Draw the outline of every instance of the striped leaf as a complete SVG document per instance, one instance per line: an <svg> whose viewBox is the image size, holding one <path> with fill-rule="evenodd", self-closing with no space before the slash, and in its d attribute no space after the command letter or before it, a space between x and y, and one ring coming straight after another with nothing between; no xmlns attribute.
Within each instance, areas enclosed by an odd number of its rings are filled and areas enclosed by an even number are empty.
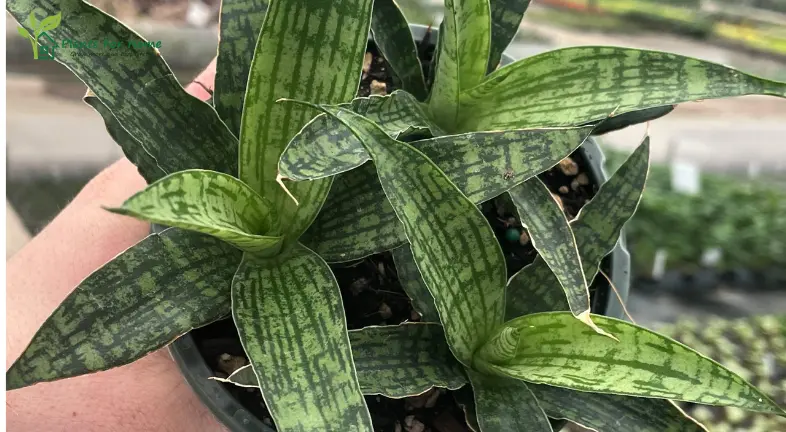
<svg viewBox="0 0 786 432"><path fill-rule="evenodd" d="M465 416L465 420L471 431L480 432L481 429L478 423L474 399L474 394L471 386L465 386L454 393L454 399L464 412Z"/></svg>
<svg viewBox="0 0 786 432"><path fill-rule="evenodd" d="M602 259L612 251L617 242L622 228L635 212L645 185L648 169L650 144L647 136L641 144L607 182L602 185L593 199L583 207L576 219L570 223L580 255L586 281L594 280ZM570 310L564 293L560 288L560 283L543 258L537 257L534 262L523 268L508 281L507 292L507 320L531 313L559 310Z"/></svg>
<svg viewBox="0 0 786 432"><path fill-rule="evenodd" d="M419 100L425 100L428 95L423 70L418 54L417 47L410 31L408 22L395 0L374 0L371 29L375 44L392 69L395 76L400 82L400 88L411 93Z"/></svg>
<svg viewBox="0 0 786 432"><path fill-rule="evenodd" d="M707 432L704 427L685 414L672 402L662 399L638 398L608 394L582 392L556 387L528 383L528 387L536 397L540 405L550 418L565 419L592 429L605 432Z"/></svg>
<svg viewBox="0 0 786 432"><path fill-rule="evenodd" d="M358 87L371 19L372 0L274 0L270 4L255 51L245 96L240 139L240 179L271 200L282 219L287 222L283 227L285 236L292 239L297 239L313 221L322 205L330 187L330 179L307 182L290 182L286 186L298 201L292 200L276 182L278 161L289 140L314 116L312 111L290 104L276 104L278 98L298 98L320 103L339 103L349 101L354 97Z"/></svg>
<svg viewBox="0 0 786 432"><path fill-rule="evenodd" d="M220 32L213 98L216 111L230 129L235 136L239 136L240 131L244 97L252 61L255 50L255 44L259 36L265 16L268 0L222 0L220 14Z"/></svg>
<svg viewBox="0 0 786 432"><path fill-rule="evenodd" d="M294 180L314 180L338 174L356 168L369 160L368 153L354 134L340 122L327 115L321 114L304 127L290 142L282 154L279 163L279 173L282 178ZM366 98L356 98L351 103L339 105L365 116L376 123L392 137L397 138L405 134L417 131L430 131L434 136L443 133L428 120L419 103L411 94L398 90L387 96L373 96Z"/></svg>
<svg viewBox="0 0 786 432"><path fill-rule="evenodd" d="M413 142L413 146L430 158L467 197L477 204L493 198L514 186L552 167L578 147L590 133L591 127L578 128L485 132L446 136ZM308 234L308 244L328 261L346 261L395 248L405 243L406 239L371 167L361 167L337 177L335 186L324 207Z"/></svg>
<svg viewBox="0 0 786 432"><path fill-rule="evenodd" d="M755 411L786 415L770 398L749 384L742 378L712 360L673 340L649 330L621 320L595 315L591 317L598 325L616 336L619 341L599 335L566 312L549 312L522 316L506 323L503 327L513 327L519 329L520 339L516 357L500 363L479 354L475 359L474 366L484 372L520 379L524 381L585 391L684 401L713 405L727 405Z"/></svg>
<svg viewBox="0 0 786 432"><path fill-rule="evenodd" d="M240 259L240 252L213 237L176 229L168 229L159 234L151 235L116 257L86 278L58 307L39 329L26 349L6 373L7 391L42 382L77 376L128 364L166 345L192 329L215 321L229 312L231 279Z"/></svg>
<svg viewBox="0 0 786 432"><path fill-rule="evenodd" d="M358 330L350 330L349 335L353 358L361 390L366 395L380 394L392 398L401 398L420 394L435 386L455 390L466 384L467 379L462 367L457 363L444 340L444 334L440 325L427 323L407 323L396 326L368 327ZM257 379L250 365L237 370L226 379L215 379L245 387L259 387Z"/></svg>
<svg viewBox="0 0 786 432"><path fill-rule="evenodd" d="M572 125L603 120L613 112L617 115L649 108L696 100L753 94L760 94L786 97L786 84L755 77L721 65L668 53L616 47L576 47L552 51L528 58L498 70L487 77L483 83L462 93L460 129L465 131Z"/></svg>
<svg viewBox="0 0 786 432"><path fill-rule="evenodd" d="M143 220L168 226L172 226L212 235L248 252L259 253L265 251L275 253L281 245L282 237L276 235L280 229L276 213L271 211L269 203L246 185L232 176L215 172L202 170L187 170L170 175L150 185L142 191L132 196L120 208L108 209L115 213L131 216Z"/></svg>
<svg viewBox="0 0 786 432"><path fill-rule="evenodd" d="M411 246L412 253L432 296L443 325L448 343L457 360L468 366L475 350L502 321L504 309L505 264L501 249L483 214L448 178L427 156L405 143L394 140L372 122L357 114L339 108L321 107L327 112L347 125L361 140L374 161L382 187L402 225Z"/></svg>
<svg viewBox="0 0 786 432"><path fill-rule="evenodd" d="M664 116L674 110L675 105L664 106L644 109L610 117L600 122L593 131L593 135L601 135L628 127L629 126L654 120Z"/></svg>
<svg viewBox="0 0 786 432"><path fill-rule="evenodd" d="M339 287L328 265L314 253L301 245L297 244L280 255L272 258L256 258L246 253L232 283L232 314L244 349L259 381L264 399L278 429L282 431L372 431L371 420L357 380Z"/></svg>
<svg viewBox="0 0 786 432"><path fill-rule="evenodd" d="M491 33L490 52L487 70L490 73L496 69L500 63L502 54L514 38L518 30L524 15L530 3L530 0L490 0Z"/></svg>
<svg viewBox="0 0 786 432"><path fill-rule="evenodd" d="M159 166L168 174L191 168L198 168L234 174L237 166L237 140L218 116L211 106L187 94L179 84L157 49L147 46L143 48L122 48L134 51L132 55L117 55L117 50L99 43L97 47L88 49L57 48L54 59L63 64L88 86L111 112L126 131L140 142L145 150L157 160ZM47 31L47 35L60 42L66 39L84 41L99 40L121 41L125 43L145 43L144 39L112 17L81 0L9 0L6 4L7 10L23 27L27 27L28 16L33 12L42 10L47 15L62 14L62 20L57 28Z"/></svg>
<svg viewBox="0 0 786 432"><path fill-rule="evenodd" d="M83 101L95 109L103 119L108 132L113 139L120 147L125 155L137 168L139 172L149 185L167 175L157 164L156 160L143 148L140 142L126 131L107 107L89 90L83 99Z"/></svg>
<svg viewBox="0 0 786 432"><path fill-rule="evenodd" d="M406 244L393 249L392 254L399 282L401 283L402 288L409 297L414 310L420 314L423 322L439 322L439 316L435 306L433 297L431 296L418 268L409 245Z"/></svg>
<svg viewBox="0 0 786 432"><path fill-rule="evenodd" d="M538 178L534 177L513 188L508 192L517 210L519 218L528 231L533 246L559 282L565 294L571 313L592 327L593 325L589 317L590 310L589 293L574 235L562 209L545 184Z"/></svg>
<svg viewBox="0 0 786 432"><path fill-rule="evenodd" d="M480 430L487 432L552 432L553 430L546 415L533 394L525 383L518 380L481 374L476 372L468 372L474 393L475 411Z"/></svg>
<svg viewBox="0 0 786 432"><path fill-rule="evenodd" d="M445 0L445 16L440 27L440 42L435 76L428 104L431 118L447 131L455 131L459 124L461 93L479 84L485 76L490 49L491 31L489 0Z"/></svg>

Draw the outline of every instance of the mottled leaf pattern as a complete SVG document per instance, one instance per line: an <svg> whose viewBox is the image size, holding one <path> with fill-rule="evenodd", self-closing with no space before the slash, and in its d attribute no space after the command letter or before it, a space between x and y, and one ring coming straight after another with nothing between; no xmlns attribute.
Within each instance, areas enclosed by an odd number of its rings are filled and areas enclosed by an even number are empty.
<svg viewBox="0 0 786 432"><path fill-rule="evenodd" d="M343 122L360 138L375 162L378 175L384 191L402 224L418 267L433 297L443 325L448 343L457 359L465 365L471 364L473 353L502 321L504 309L505 264L501 249L491 229L480 210L456 188L439 168L424 155L409 145L391 138L373 123L359 115L346 110L321 108Z"/></svg>
<svg viewBox="0 0 786 432"><path fill-rule="evenodd" d="M457 363L444 340L444 334L440 325L427 323L408 323L395 326L369 327L348 331L355 365L361 390L366 395L380 394L392 398L400 398L420 394L433 387L438 387L456 390L467 383L467 378L461 366ZM214 378L219 381L227 382L244 387L259 387L257 379L251 366L247 365L237 370L226 379Z"/></svg>
<svg viewBox="0 0 786 432"><path fill-rule="evenodd" d="M605 432L706 432L705 428L686 415L670 401L661 399L639 398L609 394L591 393L537 384L527 385L549 417L560 419L566 419L592 429Z"/></svg>
<svg viewBox="0 0 786 432"><path fill-rule="evenodd" d="M559 282L565 294L570 309L575 317L590 312L589 293L574 235L562 209L545 184L538 178L534 177L513 188L508 192L516 208L521 222L527 229L533 246Z"/></svg>
<svg viewBox="0 0 786 432"><path fill-rule="evenodd" d="M786 84L755 77L721 65L674 54L618 47L575 47L551 51L516 62L493 73L481 84L461 94L460 130L466 131L573 125L602 120L613 112L617 115L639 110L695 100L752 94L761 94L786 97Z"/></svg>
<svg viewBox="0 0 786 432"><path fill-rule="evenodd" d="M575 390L677 400L713 405L727 405L755 411L786 415L772 400L737 375L712 360L673 340L646 329L624 321L597 315L592 316L593 321L617 337L619 341L598 334L566 312L548 312L523 316L508 322L503 326L519 328L521 340L516 358L502 364L496 364L490 359L476 357L474 364L479 370L541 384L570 388Z"/></svg>
<svg viewBox="0 0 786 432"><path fill-rule="evenodd" d="M207 169L232 174L236 173L237 159L237 140L218 116L211 106L187 94L155 48L149 47L134 49L134 55L116 55L111 48L99 43L98 47L87 50L69 49L57 49L55 59L69 69L90 88L128 133L139 141L147 152L157 160L159 166L168 174L191 168ZM30 12L42 10L49 15L62 12L62 20L59 26L46 33L57 41L67 39L83 41L105 40L143 43L144 39L112 17L81 0L14 0L6 3L7 9L14 18L24 26Z"/></svg>
<svg viewBox="0 0 786 432"><path fill-rule="evenodd" d="M279 173L281 177L294 180L312 180L330 176L353 169L369 160L368 153L354 134L339 121L322 113L308 123L290 142L282 154L279 164ZM363 115L376 123L392 137L397 138L404 134L416 131L430 131L434 136L443 133L428 120L419 103L411 94L398 90L387 96L375 96L354 99L351 103L339 105Z"/></svg>
<svg viewBox="0 0 786 432"><path fill-rule="evenodd" d="M579 147L591 131L591 127L578 128L484 132L445 136L411 143L416 148L430 158L467 197L477 204L493 198L514 186L548 169ZM372 167L364 166L338 176L334 188L319 216L309 231L307 243L328 261L346 261L392 249L407 242L398 221L380 188Z"/></svg>
<svg viewBox="0 0 786 432"><path fill-rule="evenodd" d="M650 108L638 111L634 111L619 115L613 116L601 121L593 131L593 135L600 135L622 129L629 126L646 122L660 118L673 111L675 107L673 104L665 106Z"/></svg>
<svg viewBox="0 0 786 432"><path fill-rule="evenodd" d="M89 105L95 109L102 117L104 121L106 129L115 142L119 145L125 155L137 168L139 172L149 185L167 174L157 165L156 160L149 154L144 149L139 141L128 133L117 120L112 113L92 92L88 91L87 95L82 99Z"/></svg>
<svg viewBox="0 0 786 432"><path fill-rule="evenodd" d="M313 252L300 245L295 245L284 253L272 258L255 258L246 253L232 283L232 313L244 349L260 383L263 396L279 430L318 431L332 430L351 431L371 431L371 420L358 383L347 333L345 316L338 285L328 265Z"/></svg>
<svg viewBox="0 0 786 432"><path fill-rule="evenodd" d="M128 364L166 345L192 329L212 322L229 313L231 279L240 259L240 252L213 237L172 228L148 237L116 257L86 278L58 307L40 328L26 349L6 373L7 391L41 382L72 377Z"/></svg>
<svg viewBox="0 0 786 432"><path fill-rule="evenodd" d="M491 29L489 0L445 0L445 15L440 28L439 54L436 60L436 72L428 104L430 115L444 130L451 132L455 131L459 124L461 93L479 84L485 76L490 49Z"/></svg>
<svg viewBox="0 0 786 432"><path fill-rule="evenodd" d="M524 15L530 3L530 0L490 0L491 32L491 36L490 51L487 69L489 73L495 70L500 63L502 54L514 38L518 30Z"/></svg>
<svg viewBox="0 0 786 432"><path fill-rule="evenodd" d="M583 207L576 219L570 222L580 255L586 281L592 281L596 276L601 260L612 251L617 242L622 228L635 212L645 185L648 170L650 149L649 136L642 143L608 181L602 185L592 200ZM506 318L510 319L531 313L559 310L569 310L569 305L557 279L541 257L537 257L534 262L523 268L508 281Z"/></svg>
<svg viewBox="0 0 786 432"><path fill-rule="evenodd" d="M213 98L216 111L235 135L239 137L244 98L255 47L265 17L268 1L264 0L222 0L220 14L220 40L217 59Z"/></svg>
<svg viewBox="0 0 786 432"><path fill-rule="evenodd" d="M485 375L474 372L468 372L474 393L475 411L479 425L482 431L495 432L552 432L550 422L535 397L524 382L514 379Z"/></svg>
<svg viewBox="0 0 786 432"><path fill-rule="evenodd" d="M392 69L395 76L400 82L400 88L411 93L419 100L426 100L427 91L422 66L418 54L417 47L411 33L405 16L394 0L374 0L371 28L375 44Z"/></svg>
<svg viewBox="0 0 786 432"><path fill-rule="evenodd" d="M392 250L392 254L399 282L404 290L410 298L413 309L420 314L423 322L439 322L439 317L432 297L417 267L409 245L406 244Z"/></svg>
<svg viewBox="0 0 786 432"><path fill-rule="evenodd" d="M284 232L288 239L297 239L313 221L322 205L330 187L330 179L306 182L289 182L286 186L299 202L292 200L276 182L278 161L289 140L313 117L313 111L291 104L275 103L280 98L304 99L318 103L338 103L350 101L357 92L370 24L372 0L276 0L270 4L255 51L245 97L240 138L240 179L271 200L285 225Z"/></svg>
<svg viewBox="0 0 786 432"><path fill-rule="evenodd" d="M130 198L120 208L108 209L113 212L164 225L177 227L212 235L248 252L276 252L283 240L278 234L279 222L269 203L246 185L232 176L211 171L199 170L187 170L170 175L152 184Z"/></svg>

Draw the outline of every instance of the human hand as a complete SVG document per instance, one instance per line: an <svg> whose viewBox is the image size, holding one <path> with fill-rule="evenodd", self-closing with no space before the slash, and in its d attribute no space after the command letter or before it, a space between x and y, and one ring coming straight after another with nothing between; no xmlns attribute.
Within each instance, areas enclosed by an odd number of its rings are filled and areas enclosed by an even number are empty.
<svg viewBox="0 0 786 432"><path fill-rule="evenodd" d="M98 174L50 224L7 262L7 367L20 355L39 327L79 282L102 265L149 234L149 225L141 221L107 212L100 206L117 206L145 186L145 182L131 163L123 158ZM98 432L115 431L192 432L225 430L200 402L185 381L166 349L162 349L128 365L98 373L47 383L7 392L7 428L13 431L63 431ZM216 59L195 80L185 91L203 100L209 99L214 80Z"/></svg>

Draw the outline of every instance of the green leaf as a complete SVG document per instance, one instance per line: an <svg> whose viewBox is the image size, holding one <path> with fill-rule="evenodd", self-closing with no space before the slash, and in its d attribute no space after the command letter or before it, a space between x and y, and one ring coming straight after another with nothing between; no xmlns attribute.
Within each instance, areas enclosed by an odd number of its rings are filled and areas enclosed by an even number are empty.
<svg viewBox="0 0 786 432"><path fill-rule="evenodd" d="M216 111L236 137L240 135L240 131L244 97L256 43L264 20L268 2L264 0L221 0L220 32L213 98Z"/></svg>
<svg viewBox="0 0 786 432"><path fill-rule="evenodd" d="M398 278L404 291L410 298L413 309L421 315L423 322L439 322L439 316L435 306L434 301L417 267L409 245L406 244L392 250L392 254Z"/></svg>
<svg viewBox="0 0 786 432"><path fill-rule="evenodd" d="M519 329L520 341L516 357L505 362L496 362L479 354L474 363L478 370L540 384L544 384L584 391L677 400L713 405L727 405L755 411L786 415L771 399L737 375L712 360L673 340L644 328L616 319L595 315L591 317L598 325L618 337L618 341L598 334L566 312L549 312L522 316L506 323L502 326Z"/></svg>
<svg viewBox="0 0 786 432"><path fill-rule="evenodd" d="M62 16L61 11L56 14L51 16L46 17L40 22L40 26L36 30L36 36L44 32L50 31L58 27L60 24Z"/></svg>
<svg viewBox="0 0 786 432"><path fill-rule="evenodd" d="M32 10L28 16L28 24L32 30L33 28L34 30L34 34L36 29L37 30L39 26L39 22L35 16L34 10L33 12ZM9 9L11 8L6 8Z"/></svg>
<svg viewBox="0 0 786 432"><path fill-rule="evenodd" d="M31 36L25 28L21 27L17 27L17 30L18 32L21 36L29 39Z"/></svg>
<svg viewBox="0 0 786 432"><path fill-rule="evenodd" d="M638 398L608 394L582 392L556 387L534 384L527 385L549 417L557 419L566 419L585 427L604 432L706 432L705 428L682 412L673 402L661 399Z"/></svg>
<svg viewBox="0 0 786 432"><path fill-rule="evenodd" d="M187 170L170 175L152 184L130 198L119 208L108 209L113 212L160 224L191 230L214 236L248 252L260 252L275 253L281 245L282 237L278 236L279 224L277 216L270 208L270 204L242 182L233 177L216 172L200 170Z"/></svg>
<svg viewBox="0 0 786 432"><path fill-rule="evenodd" d="M86 278L58 307L39 329L28 346L6 373L7 391L42 382L77 376L128 364L166 345L192 329L208 324L228 314L230 305L230 281L240 259L240 252L212 237L175 229L168 229L159 234L151 235L116 257Z"/></svg>
<svg viewBox="0 0 786 432"><path fill-rule="evenodd" d="M622 228L634 213L641 198L647 176L650 150L649 136L641 144L607 182L602 185L593 199L582 208L576 219L571 222L571 226L579 252L586 280L591 282L595 278L602 259L612 251L617 242ZM543 258L537 257L534 262L523 268L509 280L507 288L507 305L506 318L510 319L532 313L559 310L570 310L564 293L560 288L560 283Z"/></svg>
<svg viewBox="0 0 786 432"><path fill-rule="evenodd" d="M493 198L514 186L552 167L578 147L591 132L591 127L580 128L484 132L445 136L411 143L416 148L430 158L469 199L478 204ZM335 186L322 211L307 235L309 245L328 261L346 261L392 249L407 242L392 208L387 202L372 168L364 166L338 176Z"/></svg>
<svg viewBox="0 0 786 432"><path fill-rule="evenodd" d="M374 0L371 29L375 44L392 69L393 73L401 83L401 88L411 93L419 100L425 100L428 94L423 73L423 69L418 54L417 47L410 31L408 23L403 13L394 0Z"/></svg>
<svg viewBox="0 0 786 432"><path fill-rule="evenodd" d="M483 83L462 93L459 129L465 131L573 125L602 120L613 112L617 115L639 110L695 100L754 94L761 94L786 97L786 84L755 77L721 65L668 53L616 47L575 47L552 51L531 57L502 68L488 76Z"/></svg>
<svg viewBox="0 0 786 432"><path fill-rule="evenodd" d="M516 208L521 222L527 229L533 246L559 282L566 296L572 314L592 327L589 317L590 308L589 293L574 235L561 207L540 179L534 177L513 188L508 192Z"/></svg>
<svg viewBox="0 0 786 432"><path fill-rule="evenodd" d="M530 0L490 0L491 34L490 54L487 69L489 73L493 72L499 65L503 52L513 40L518 30L524 15L530 3Z"/></svg>
<svg viewBox="0 0 786 432"><path fill-rule="evenodd" d="M455 360L444 339L444 334L440 325L429 323L407 323L396 326L368 327L362 329L349 331L350 344L360 386L364 395L374 395L379 394L393 398L401 398L420 394L435 386L455 390L460 388L468 382L462 366ZM257 378L249 364L241 368L225 379L218 378L214 379L244 387L259 387Z"/></svg>
<svg viewBox="0 0 786 432"><path fill-rule="evenodd" d="M654 120L664 116L674 110L675 105L664 106L644 109L610 117L605 120L601 121L593 131L593 135L601 135L628 127L629 126Z"/></svg>
<svg viewBox="0 0 786 432"><path fill-rule="evenodd" d="M123 128L109 109L89 90L83 100L100 114L104 121L106 129L115 142L119 145L125 155L137 168L139 172L149 185L167 175L158 165L155 159L148 153L144 149L139 141L132 136Z"/></svg>
<svg viewBox="0 0 786 432"><path fill-rule="evenodd" d="M445 16L440 28L440 49L437 60L436 74L428 103L430 115L441 127L450 132L455 131L459 125L461 93L479 84L485 76L490 49L491 29L489 0L445 0Z"/></svg>
<svg viewBox="0 0 786 432"><path fill-rule="evenodd" d="M315 118L294 136L282 154L279 163L279 174L282 178L294 180L313 180L331 176L356 168L369 160L368 153L354 134L339 121L322 113ZM366 98L356 98L351 103L338 105L365 116L376 123L387 133L394 138L413 132L431 131L434 136L443 133L428 120L419 103L411 94L398 90L387 96L373 96Z"/></svg>
<svg viewBox="0 0 786 432"><path fill-rule="evenodd" d="M371 19L372 0L276 0L270 4L255 51L245 97L240 138L240 178L253 189L270 199L282 220L288 222L283 226L285 236L293 240L299 237L314 220L329 191L331 180L291 183L286 186L298 202L291 199L276 182L278 161L289 140L313 117L310 111L291 104L276 104L278 98L296 98L322 103L339 103L351 100L357 92Z"/></svg>
<svg viewBox="0 0 786 432"><path fill-rule="evenodd" d="M475 411L481 431L496 432L518 432L522 431L533 432L552 432L553 430L546 415L535 397L524 382L512 379L480 374L476 372L468 372L474 393Z"/></svg>
<svg viewBox="0 0 786 432"><path fill-rule="evenodd" d="M504 309L505 264L501 249L483 214L445 175L427 156L407 144L394 140L372 122L357 114L341 108L320 107L325 111L340 120L356 134L373 158L383 189L402 224L411 246L412 253L432 296L444 327L447 341L457 359L465 365L470 364L474 352L502 321Z"/></svg>
<svg viewBox="0 0 786 432"><path fill-rule="evenodd" d="M63 64L91 89L127 132L141 143L145 150L157 160L160 167L168 174L187 169L204 169L233 174L237 172L237 140L218 116L211 106L187 94L169 68L157 49L146 45L139 48L122 48L134 51L132 55L118 55L114 49L99 43L98 47L89 49L90 55L84 55L86 50L70 49L58 50L55 60ZM46 33L56 40L73 39L82 41L97 40L121 41L125 44L145 44L145 40L112 17L81 0L15 0L7 3L8 12L20 23L35 9L62 12L62 20L57 28Z"/></svg>
<svg viewBox="0 0 786 432"><path fill-rule="evenodd" d="M266 259L245 255L232 283L232 313L244 350L249 356L267 406L273 417L278 430L317 431L335 430L346 431L372 431L371 420L357 380L339 287L327 264L313 252L298 244L280 255Z"/></svg>
<svg viewBox="0 0 786 432"><path fill-rule="evenodd" d="M465 420L471 431L478 432L482 432L478 421L475 407L474 394L471 386L465 386L454 393L454 398L456 402L462 409L465 415Z"/></svg>

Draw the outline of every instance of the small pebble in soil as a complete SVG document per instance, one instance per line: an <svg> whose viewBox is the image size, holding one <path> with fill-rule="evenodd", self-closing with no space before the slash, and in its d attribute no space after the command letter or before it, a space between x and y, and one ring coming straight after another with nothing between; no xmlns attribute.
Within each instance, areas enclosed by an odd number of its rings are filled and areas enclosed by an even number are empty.
<svg viewBox="0 0 786 432"><path fill-rule="evenodd" d="M383 96L387 94L387 87L385 83L373 79L370 85L370 89L371 95L379 95Z"/></svg>
<svg viewBox="0 0 786 432"><path fill-rule="evenodd" d="M570 186L572 190L579 190L577 189L581 186L580 185L577 179L573 179Z"/></svg>
<svg viewBox="0 0 786 432"><path fill-rule="evenodd" d="M370 68L373 58L373 56L371 52L366 52L364 56L364 59L362 69L363 73L366 74L369 72Z"/></svg>
<svg viewBox="0 0 786 432"><path fill-rule="evenodd" d="M405 418L405 423L407 432L422 432L425 430L425 426L423 423L416 419L414 415L410 415Z"/></svg>
<svg viewBox="0 0 786 432"><path fill-rule="evenodd" d="M569 191L568 187L563 185L564 186L560 186L558 190L561 194L567 194ZM575 191L575 188L574 189Z"/></svg>
<svg viewBox="0 0 786 432"><path fill-rule="evenodd" d="M575 180L579 183L577 184L584 186L589 185L589 178L587 174L585 173L579 173Z"/></svg>
<svg viewBox="0 0 786 432"><path fill-rule="evenodd" d="M530 239L528 234L526 231L522 231L520 236L519 239L519 244L523 246L529 243Z"/></svg>
<svg viewBox="0 0 786 432"><path fill-rule="evenodd" d="M574 176L579 173L579 169L578 165L572 158L568 157L559 162L559 166L561 170L565 175L570 176Z"/></svg>
<svg viewBox="0 0 786 432"><path fill-rule="evenodd" d="M521 234L519 230L511 227L506 230L505 235L506 240L510 242L518 242Z"/></svg>
<svg viewBox="0 0 786 432"><path fill-rule="evenodd" d="M236 370L246 365L246 359L241 356L233 356L227 353L224 353L219 356L217 364L218 364L218 369L226 374L230 375Z"/></svg>
<svg viewBox="0 0 786 432"><path fill-rule="evenodd" d="M382 303L379 308L379 312L381 317L386 320L391 318L393 314L393 313L390 307L386 303Z"/></svg>

